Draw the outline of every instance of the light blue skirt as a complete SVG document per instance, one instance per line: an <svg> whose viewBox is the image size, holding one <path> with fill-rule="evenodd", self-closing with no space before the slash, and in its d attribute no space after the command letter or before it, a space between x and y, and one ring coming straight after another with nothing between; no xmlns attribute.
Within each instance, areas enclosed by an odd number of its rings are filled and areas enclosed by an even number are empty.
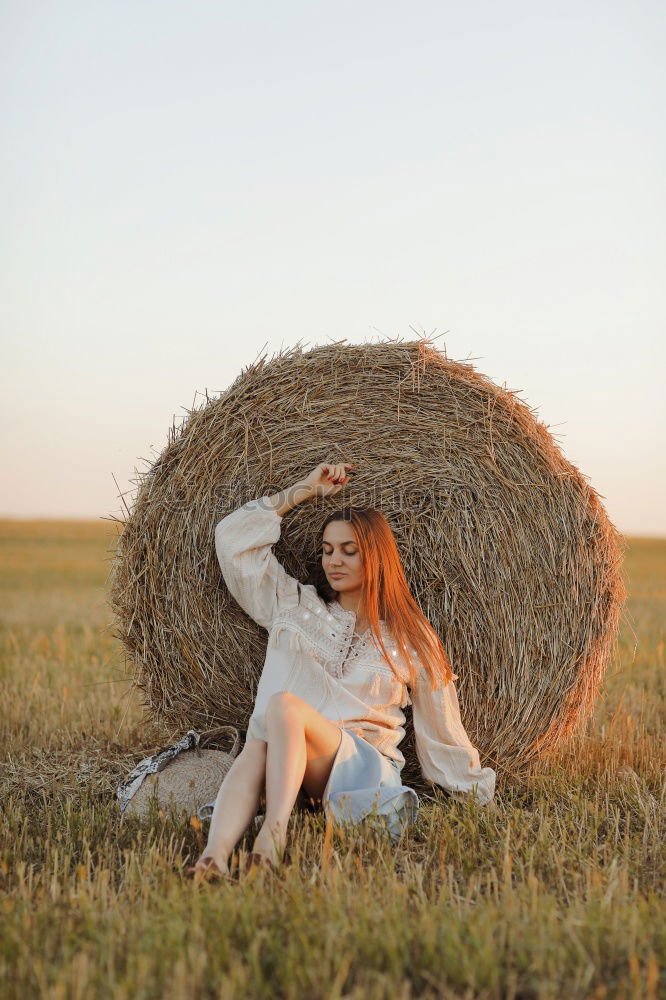
<svg viewBox="0 0 666 1000"><path fill-rule="evenodd" d="M402 784L399 764L387 757L361 736L341 728L342 738L322 798L322 804L325 814L335 822L342 824L377 821L387 829L394 843L399 839L405 827L416 820L420 804L419 798L415 790Z"/></svg>

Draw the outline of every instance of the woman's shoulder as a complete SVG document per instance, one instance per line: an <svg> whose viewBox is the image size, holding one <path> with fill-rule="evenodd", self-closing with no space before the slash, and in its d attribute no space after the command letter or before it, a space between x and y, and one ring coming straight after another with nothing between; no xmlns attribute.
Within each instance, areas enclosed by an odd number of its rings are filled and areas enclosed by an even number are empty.
<svg viewBox="0 0 666 1000"><path fill-rule="evenodd" d="M299 581L298 584L300 599L302 603L318 603L322 604L324 603L319 595L315 586Z"/></svg>
<svg viewBox="0 0 666 1000"><path fill-rule="evenodd" d="M305 611L310 611L318 615L333 615L334 609L331 602L327 602L319 593L316 586L311 584L303 583L298 581L298 594L299 592L298 606Z"/></svg>
<svg viewBox="0 0 666 1000"><path fill-rule="evenodd" d="M336 633L352 626L355 620L355 613L345 610L336 599L328 600L321 596L316 586L312 584L303 583L298 581L298 599L296 605L285 611L281 617L284 623L289 619L297 621L303 626L309 619L312 626L316 620L328 626L333 626L333 631Z"/></svg>

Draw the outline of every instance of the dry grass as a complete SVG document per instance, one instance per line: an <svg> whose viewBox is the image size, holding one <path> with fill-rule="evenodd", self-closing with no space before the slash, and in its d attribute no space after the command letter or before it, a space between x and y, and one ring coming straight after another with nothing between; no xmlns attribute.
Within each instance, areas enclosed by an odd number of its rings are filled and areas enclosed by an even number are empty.
<svg viewBox="0 0 666 1000"><path fill-rule="evenodd" d="M195 823L156 816L148 826L120 825L113 795L115 777L131 764L183 731L144 722L136 691L128 692L121 647L109 633L105 588L112 529L105 525L1 522L0 531L2 615L0 717L1 798L0 869L0 996L13 998L136 998L233 997L468 998L528 1000L655 1000L665 992L663 732L665 708L664 646L666 541L630 540L627 555L630 622L621 631L617 668L606 673L603 692L583 735L562 756L513 777L507 774L494 811L446 800L424 802L417 822L397 849L375 836L345 837L325 827L321 814L295 813L290 834L293 864L280 881L196 889L182 878L182 868L196 857L205 834ZM249 833L239 846L250 849Z"/></svg>
<svg viewBox="0 0 666 1000"><path fill-rule="evenodd" d="M323 583L316 555L321 522L344 502L379 506L395 532L412 593L443 641L455 670L464 723L482 758L502 778L557 749L583 728L614 650L625 592L621 573L622 543L597 494L525 402L476 371L472 364L452 361L424 339L414 342L323 346L304 353L299 346L249 366L224 393L190 412L153 465L138 477L136 495L121 528L110 587L116 634L124 646L145 704L166 723L203 729L226 724L246 729L265 653L266 633L246 616L225 588L214 552L214 527L221 517L245 501L289 486L324 459L356 463L357 476L342 496L304 504L286 516L275 554L290 573L303 581ZM427 793L416 755L411 708L406 709L404 783Z"/></svg>

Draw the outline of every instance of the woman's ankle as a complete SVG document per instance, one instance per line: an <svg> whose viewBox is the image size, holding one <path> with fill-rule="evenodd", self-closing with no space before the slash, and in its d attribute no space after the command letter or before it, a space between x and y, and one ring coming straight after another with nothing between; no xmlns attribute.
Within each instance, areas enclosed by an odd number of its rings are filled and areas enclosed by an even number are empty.
<svg viewBox="0 0 666 1000"><path fill-rule="evenodd" d="M286 834L278 828L272 834L270 828L265 821L256 835L252 849L260 852L269 854L269 856L275 855L276 859L280 859L284 853L286 846Z"/></svg>

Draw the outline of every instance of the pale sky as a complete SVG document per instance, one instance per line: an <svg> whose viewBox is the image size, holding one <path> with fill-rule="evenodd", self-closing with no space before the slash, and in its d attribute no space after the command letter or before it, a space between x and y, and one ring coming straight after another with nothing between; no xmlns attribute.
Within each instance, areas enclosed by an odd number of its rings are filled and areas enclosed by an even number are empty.
<svg viewBox="0 0 666 1000"><path fill-rule="evenodd" d="M432 332L439 347L521 394L601 496L612 521L626 534L666 535L665 326L666 8L656 0L525 2L347 2L131 2L4 0L0 4L0 317L3 339L0 516L101 518L123 513L114 477L122 490L164 448L173 416L227 387L260 352L345 338L351 343Z"/></svg>

